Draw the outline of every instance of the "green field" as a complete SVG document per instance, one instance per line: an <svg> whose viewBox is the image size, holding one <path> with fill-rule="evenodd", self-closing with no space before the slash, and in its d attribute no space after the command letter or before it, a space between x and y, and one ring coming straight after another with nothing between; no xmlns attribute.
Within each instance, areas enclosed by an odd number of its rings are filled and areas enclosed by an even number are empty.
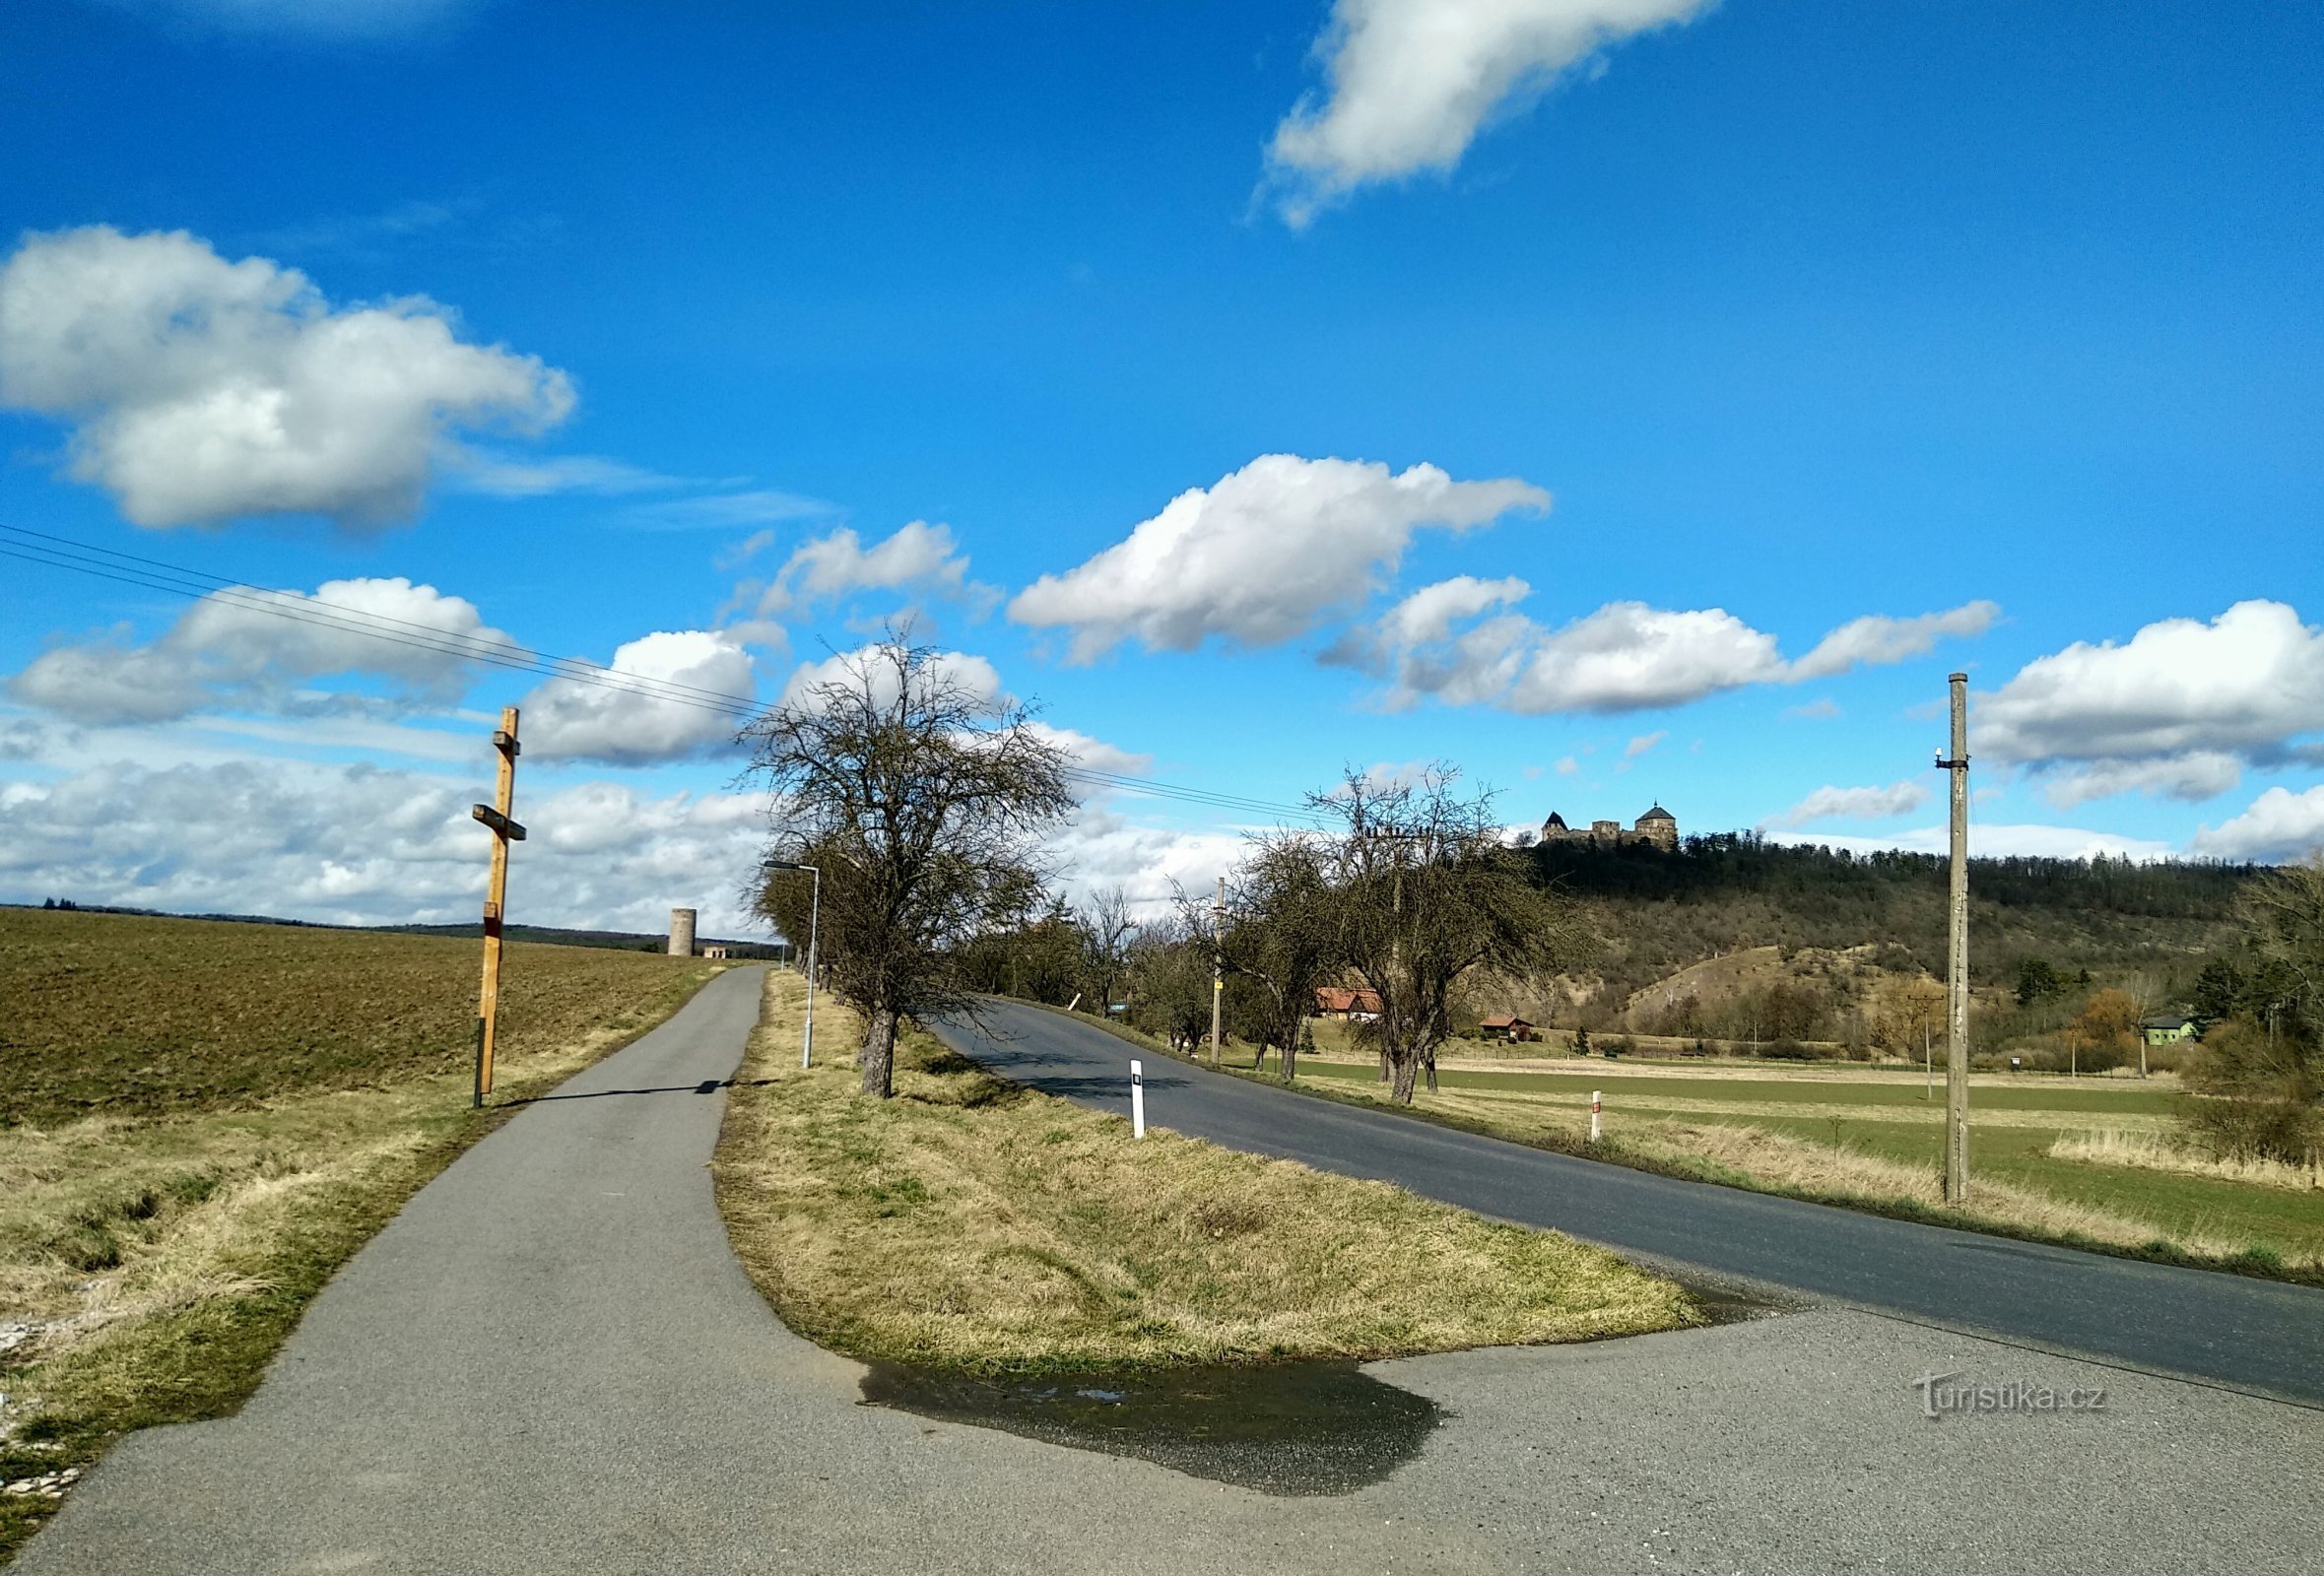
<svg viewBox="0 0 2324 1576"><path fill-rule="evenodd" d="M309 1299L407 1198L512 1106L667 1017L722 965L598 949L512 945L505 962L500 1070L494 1110L470 1110L479 947L473 942L328 930L0 908L0 1326L25 1325L29 1336L0 1354L0 1481L82 1468L127 1429L221 1415L237 1409ZM53 1499L0 1495L0 1559L56 1508Z"/></svg>
<svg viewBox="0 0 2324 1576"><path fill-rule="evenodd" d="M1540 1071L1445 1069L1439 1094L1417 1096L1418 1106L1527 1140L1575 1148L1586 1135L1589 1094L1602 1093L1606 1136L1648 1159L1690 1149L1709 1155L1704 1130L1746 1129L1791 1142L1745 1161L1724 1153L1718 1163L1744 1173L1734 1179L1817 1192L1799 1180L1813 1170L1826 1189L1877 1198L1899 1167L1933 1180L1942 1167L1942 1082L1931 1099L1918 1073L1906 1080L1878 1070L1777 1072L1722 1068L1664 1074L1627 1072L1576 1059ZM2140 1228L2111 1233L2120 1246L2140 1246L2148 1236L2219 1258L2257 1248L2292 1265L2324 1262L2324 1193L2053 1157L2047 1151L2060 1137L2100 1133L2164 1136L2179 1096L2171 1089L2120 1081L1982 1076L1972 1086L1972 1203L1981 1190L1998 1223L2044 1232L2053 1223L2014 1195L2056 1203L2062 1222L2094 1213ZM1308 1058L1300 1063L1301 1075L1358 1097L1372 1097L1380 1086L1370 1064ZM1887 1163L1887 1172L1866 1164L1855 1188L1845 1186L1850 1157ZM2090 1222L2057 1224L2057 1231L2098 1235Z"/></svg>

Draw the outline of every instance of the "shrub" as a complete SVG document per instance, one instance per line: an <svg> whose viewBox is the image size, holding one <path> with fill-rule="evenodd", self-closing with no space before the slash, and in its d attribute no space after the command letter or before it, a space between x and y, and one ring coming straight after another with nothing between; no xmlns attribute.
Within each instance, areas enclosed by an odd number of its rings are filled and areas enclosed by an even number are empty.
<svg viewBox="0 0 2324 1576"><path fill-rule="evenodd" d="M2216 1026L2187 1061L2186 1082L2193 1097L2183 1101L2179 1117L2189 1133L2214 1153L2232 1158L2268 1158L2297 1164L2324 1145L2324 1114L2318 1111L2315 1068L2297 1035L2270 1031L2246 1019L2236 1018Z"/></svg>

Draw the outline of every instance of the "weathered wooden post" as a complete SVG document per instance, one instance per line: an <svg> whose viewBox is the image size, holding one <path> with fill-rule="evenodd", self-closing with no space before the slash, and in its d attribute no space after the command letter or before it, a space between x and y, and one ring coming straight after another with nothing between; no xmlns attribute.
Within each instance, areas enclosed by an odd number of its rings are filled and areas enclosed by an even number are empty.
<svg viewBox="0 0 2324 1576"><path fill-rule="evenodd" d="M519 710L511 705L502 709L499 729L492 737L498 759L495 805L473 805L471 816L494 831L488 893L483 916L483 973L477 1032L474 1106L482 1107L493 1086L509 843L526 837L525 827L511 820L515 760L520 752L517 736Z"/></svg>

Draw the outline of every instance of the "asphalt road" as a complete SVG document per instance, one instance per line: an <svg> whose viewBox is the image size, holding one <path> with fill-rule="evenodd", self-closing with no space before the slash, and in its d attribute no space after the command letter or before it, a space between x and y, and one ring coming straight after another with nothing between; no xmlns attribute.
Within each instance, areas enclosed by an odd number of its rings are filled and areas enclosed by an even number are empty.
<svg viewBox="0 0 2324 1576"><path fill-rule="evenodd" d="M2168 1267L1916 1224L1592 1162L1302 1095L1149 1055L1145 1060L1148 1121L1191 1136L1350 1175L1377 1178L1479 1213L1578 1235L1705 1279L1742 1280L2159 1373L2191 1376L2311 1403L2324 1403L2324 1291L2241 1277ZM1036 1008L994 1001L983 1015L989 1029L963 1018L938 1028L947 1041L1015 1081L1127 1115L1127 1064L1137 1049L1096 1026Z"/></svg>
<svg viewBox="0 0 2324 1576"><path fill-rule="evenodd" d="M2022 1350L1834 1306L1731 1326L1564 1347L1493 1349L1371 1365L1371 1374L1438 1401L1449 1418L1394 1477L1339 1497L1283 1498L1127 1459L858 1404L861 1369L795 1337L773 1318L729 1252L705 1169L742 1047L755 1015L757 970L719 978L665 1025L524 1111L427 1187L316 1300L249 1404L233 1418L133 1434L98 1467L22 1555L11 1576L789 1576L793 1573L1238 1573L1499 1572L1904 1573L2047 1576L2070 1569L2233 1576L2314 1570L2313 1503L2303 1486L2324 1478L2324 1417L2278 1402ZM2106 1388L2101 1412L1923 1416L1913 1379L1947 1371L1980 1382Z"/></svg>

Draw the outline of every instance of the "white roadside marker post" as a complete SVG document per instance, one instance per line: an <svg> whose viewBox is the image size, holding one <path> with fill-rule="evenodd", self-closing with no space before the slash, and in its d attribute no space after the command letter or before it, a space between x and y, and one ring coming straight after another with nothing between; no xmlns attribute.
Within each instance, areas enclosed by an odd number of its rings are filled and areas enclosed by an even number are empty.
<svg viewBox="0 0 2324 1576"><path fill-rule="evenodd" d="M1142 1140L1145 1135L1145 1108L1141 1061L1134 1059L1130 1062L1133 1138Z"/></svg>
<svg viewBox="0 0 2324 1576"><path fill-rule="evenodd" d="M1601 1136L1601 1091L1593 1089L1591 1103L1590 1133L1589 1139L1592 1144L1599 1143Z"/></svg>

